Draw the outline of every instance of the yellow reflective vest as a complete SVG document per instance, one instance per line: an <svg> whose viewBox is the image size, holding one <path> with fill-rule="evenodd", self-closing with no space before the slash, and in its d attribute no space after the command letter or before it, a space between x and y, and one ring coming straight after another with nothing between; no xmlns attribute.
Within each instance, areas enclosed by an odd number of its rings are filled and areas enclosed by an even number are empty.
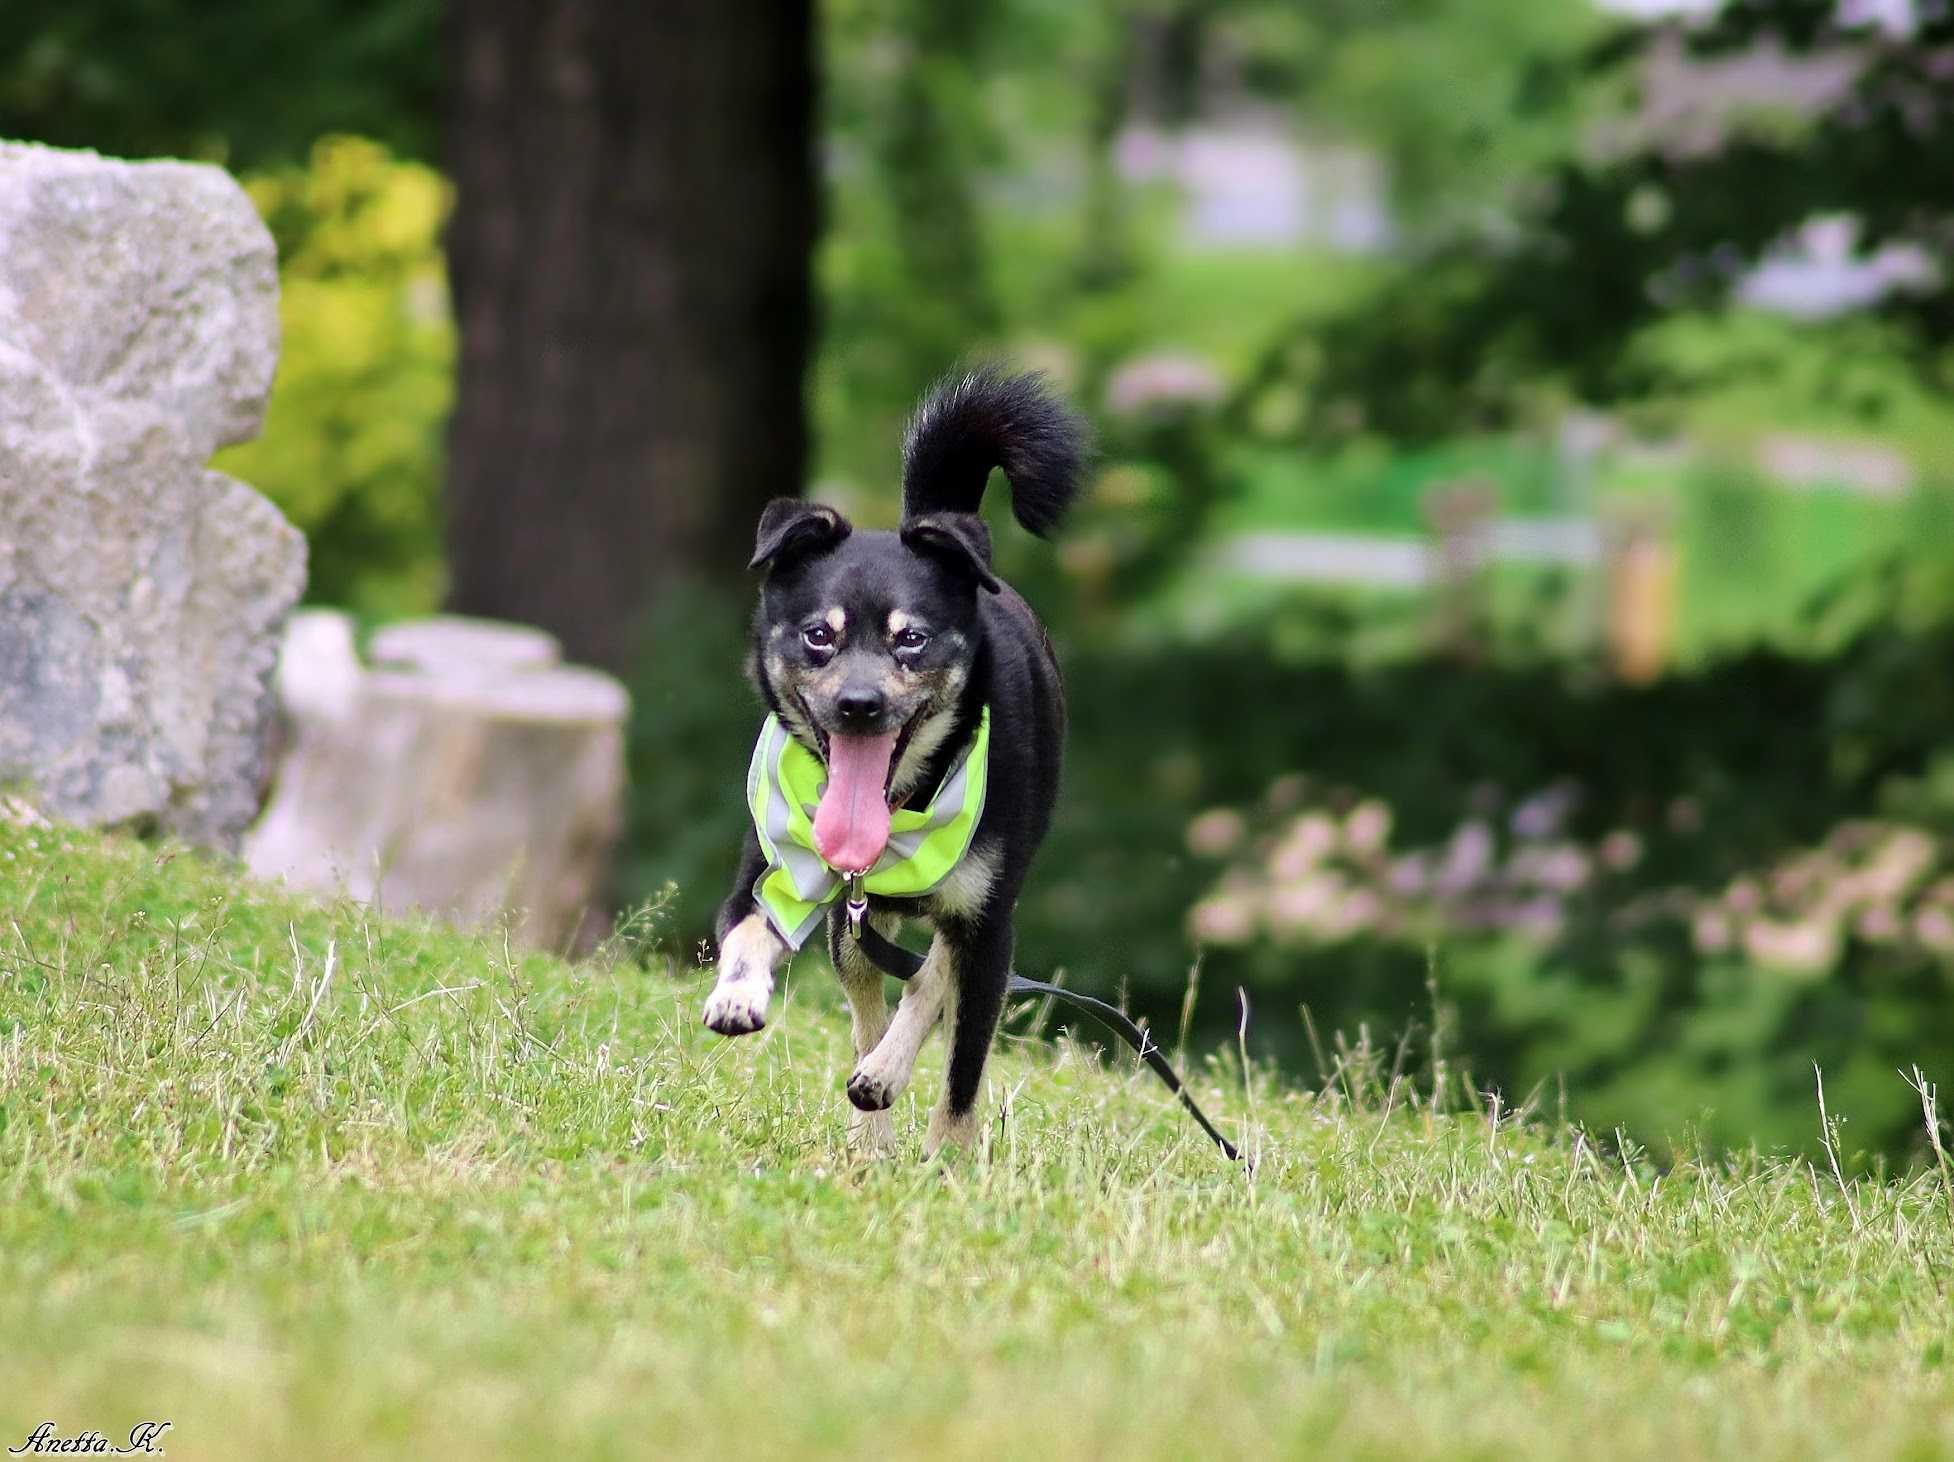
<svg viewBox="0 0 1954 1462"><path fill-rule="evenodd" d="M768 715L750 763L747 786L749 807L768 868L754 884L755 897L772 926L792 948L799 949L821 920L824 910L846 887L845 874L829 867L814 848L813 819L828 780L824 763L789 733L776 716ZM990 713L986 706L970 743L949 770L926 808L894 810L888 843L863 882L866 893L897 898L919 898L936 889L967 853L983 810L987 780Z"/></svg>

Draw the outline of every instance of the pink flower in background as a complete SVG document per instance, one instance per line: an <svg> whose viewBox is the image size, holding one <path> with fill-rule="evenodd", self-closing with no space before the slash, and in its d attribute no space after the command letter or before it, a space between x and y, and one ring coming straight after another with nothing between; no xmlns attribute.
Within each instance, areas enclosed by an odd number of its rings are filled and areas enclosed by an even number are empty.
<svg viewBox="0 0 1954 1462"><path fill-rule="evenodd" d="M1589 882L1592 866L1589 856L1573 844L1557 844L1537 851L1531 861L1529 871L1532 881L1545 888L1565 893L1577 890Z"/></svg>
<svg viewBox="0 0 1954 1462"><path fill-rule="evenodd" d="M1493 865L1494 841L1491 829L1483 820L1475 818L1461 825L1453 834L1436 875L1437 890L1443 896L1455 896L1464 892L1485 877Z"/></svg>
<svg viewBox="0 0 1954 1462"><path fill-rule="evenodd" d="M1278 886L1269 894L1268 907L1270 920L1275 927L1293 930L1311 930L1326 918L1338 894L1338 883L1333 877L1318 875Z"/></svg>
<svg viewBox="0 0 1954 1462"><path fill-rule="evenodd" d="M1889 906L1879 905L1862 910L1856 922L1856 931L1861 938L1872 943L1890 943L1898 940L1904 934L1904 926L1897 912Z"/></svg>
<svg viewBox="0 0 1954 1462"><path fill-rule="evenodd" d="M1293 879L1305 874L1336 848L1339 838L1337 823L1325 812L1311 812L1295 820L1277 847L1270 861L1270 871L1279 879Z"/></svg>
<svg viewBox="0 0 1954 1462"><path fill-rule="evenodd" d="M1941 907L1927 907L1917 913L1914 922L1914 933L1921 943L1937 953L1946 954L1954 953L1954 914Z"/></svg>
<svg viewBox="0 0 1954 1462"><path fill-rule="evenodd" d="M1562 935L1570 915L1566 900L1591 887L1598 869L1622 874L1641 866L1647 853L1641 833L1619 826L1591 846L1557 834L1578 797L1571 783L1528 796L1505 820L1515 839L1503 852L1490 783L1474 789L1474 805L1486 810L1462 820L1440 844L1390 854L1395 813L1383 799L1325 792L1293 774L1272 787L1269 802L1321 799L1349 809L1340 816L1319 803L1290 819L1273 842L1227 875L1221 891L1197 907L1190 919L1197 936L1216 943L1245 943L1264 920L1267 934L1327 942L1363 937L1424 940L1445 929L1513 932L1545 943ZM1921 947L1954 956L1954 874L1939 872L1954 850L1923 827L1866 819L1837 825L1818 846L1792 850L1710 895L1684 885L1634 890L1599 911L1622 934L1672 921L1685 923L1693 949L1704 957L1742 956L1764 969L1820 974L1839 962L1848 933L1872 945ZM1243 856L1250 832L1243 816L1223 807L1204 812L1188 824L1188 846L1201 856ZM1700 815L1693 801L1679 798L1669 806L1669 826L1693 826Z"/></svg>
<svg viewBox="0 0 1954 1462"><path fill-rule="evenodd" d="M1695 913L1692 920L1692 938L1697 951L1706 954L1719 954L1729 951L1734 941L1731 920L1716 906L1706 906Z"/></svg>
<svg viewBox="0 0 1954 1462"><path fill-rule="evenodd" d="M1578 791L1572 783L1558 783L1523 800L1514 810L1509 819L1509 825L1514 835L1522 839L1543 840L1558 834L1578 800Z"/></svg>
<svg viewBox="0 0 1954 1462"><path fill-rule="evenodd" d="M1638 865L1643 854L1643 842L1635 832L1618 828L1604 837L1597 849L1597 855L1604 866L1614 872L1626 872Z"/></svg>
<svg viewBox="0 0 1954 1462"><path fill-rule="evenodd" d="M1246 836L1247 825L1244 817L1233 809L1217 808L1200 814L1189 825L1186 837L1190 851L1203 857L1220 857L1234 850Z"/></svg>
<svg viewBox="0 0 1954 1462"><path fill-rule="evenodd" d="M1386 912L1384 901L1375 893L1367 889L1357 889L1348 893L1334 905L1330 912L1325 932L1331 938L1346 938L1376 926L1381 922Z"/></svg>
<svg viewBox="0 0 1954 1462"><path fill-rule="evenodd" d="M1499 927L1523 932L1542 939L1550 939L1559 934L1564 922L1563 908L1559 900L1550 896L1515 901L1496 910L1494 922Z"/></svg>
<svg viewBox="0 0 1954 1462"><path fill-rule="evenodd" d="M1391 891L1403 897L1414 897L1425 893L1431 881L1431 859L1428 854L1420 852L1403 855L1391 861L1387 874L1387 881Z"/></svg>
<svg viewBox="0 0 1954 1462"><path fill-rule="evenodd" d="M1186 353L1162 352L1136 357L1115 368L1106 384L1106 406L1114 415L1127 416L1173 409L1204 408L1218 403L1225 395L1226 383L1218 370L1203 358Z"/></svg>
<svg viewBox="0 0 1954 1462"><path fill-rule="evenodd" d="M1371 856L1381 853L1388 843L1392 825L1392 817L1389 808L1376 799L1367 799L1352 810L1345 821L1343 830L1345 846L1355 854Z"/></svg>
<svg viewBox="0 0 1954 1462"><path fill-rule="evenodd" d="M1760 918L1746 925L1743 932L1743 944L1746 953L1759 964L1788 970L1811 973L1825 970L1836 962L1839 952L1839 933L1836 925L1819 921L1781 922Z"/></svg>
<svg viewBox="0 0 1954 1462"><path fill-rule="evenodd" d="M1253 901L1242 894L1224 894L1210 897L1196 904L1189 914L1190 935L1197 945L1208 944L1232 946L1249 942L1256 932L1256 913Z"/></svg>
<svg viewBox="0 0 1954 1462"><path fill-rule="evenodd" d="M1868 897L1889 900L1899 898L1931 869L1939 850L1936 840L1918 828L1894 828L1880 845L1863 871L1862 883Z"/></svg>

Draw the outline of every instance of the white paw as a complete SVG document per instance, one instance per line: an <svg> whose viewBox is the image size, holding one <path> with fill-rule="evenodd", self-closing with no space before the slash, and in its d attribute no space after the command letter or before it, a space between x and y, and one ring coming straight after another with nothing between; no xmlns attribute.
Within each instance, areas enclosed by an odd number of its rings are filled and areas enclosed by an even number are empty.
<svg viewBox="0 0 1954 1462"><path fill-rule="evenodd" d="M860 1111L866 1113L884 1113L896 1100L907 1086L911 1071L908 1065L878 1059L879 1049L863 1058L848 1081L846 1090L849 1101Z"/></svg>
<svg viewBox="0 0 1954 1462"><path fill-rule="evenodd" d="M752 1033L764 1028L771 991L771 981L752 978L720 978L705 1003L703 1021L708 1028L722 1035L734 1036Z"/></svg>
<svg viewBox="0 0 1954 1462"><path fill-rule="evenodd" d="M721 943L718 979L703 1011L704 1025L720 1034L730 1036L748 1034L763 1029L774 982L772 973L788 951L759 914L750 915L739 922Z"/></svg>

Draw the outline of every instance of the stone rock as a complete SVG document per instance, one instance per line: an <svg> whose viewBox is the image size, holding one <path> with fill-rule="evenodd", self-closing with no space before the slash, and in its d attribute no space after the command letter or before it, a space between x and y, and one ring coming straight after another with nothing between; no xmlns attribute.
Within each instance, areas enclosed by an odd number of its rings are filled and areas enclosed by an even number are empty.
<svg viewBox="0 0 1954 1462"><path fill-rule="evenodd" d="M376 666L409 668L437 674L462 674L541 669L559 664L562 656L561 644L548 632L527 626L458 616L434 616L390 625L376 631L368 641L368 656Z"/></svg>
<svg viewBox="0 0 1954 1462"><path fill-rule="evenodd" d="M569 951L589 944L602 928L609 860L623 822L625 690L612 676L560 663L554 639L526 626L444 617L389 626L368 644L374 666L360 663L350 620L335 611L307 610L291 617L277 678L289 736L270 807L246 839L245 856L254 872L309 891L344 895L391 910L415 907L467 928L506 920L520 943Z"/></svg>
<svg viewBox="0 0 1954 1462"><path fill-rule="evenodd" d="M231 849L262 803L278 631L304 585L305 541L267 500L205 465L216 448L256 434L275 369L278 345L276 247L240 187L218 168L180 163L127 163L82 153L0 142L0 784L27 783L43 811L70 822L154 828L206 846Z"/></svg>

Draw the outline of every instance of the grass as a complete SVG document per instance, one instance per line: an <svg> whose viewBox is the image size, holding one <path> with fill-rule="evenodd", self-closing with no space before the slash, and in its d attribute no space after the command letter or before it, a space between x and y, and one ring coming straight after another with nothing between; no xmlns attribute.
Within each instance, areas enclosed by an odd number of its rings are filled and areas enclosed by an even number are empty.
<svg viewBox="0 0 1954 1462"><path fill-rule="evenodd" d="M1954 1210L1940 1173L1874 1183L1759 1157L1656 1168L1495 1109L1446 1110L1357 1054L1313 1094L1217 1063L1196 1075L1202 1098L1261 1155L1253 1174L1224 1165L1146 1078L1069 1045L1006 1039L992 1068L992 1116L981 1151L936 1167L914 1161L934 1063L898 1110L906 1158L859 1165L841 1145L846 1022L813 960L803 961L764 1036L723 1044L696 1027L703 982L614 957L573 965L353 909L302 908L195 857L45 828L0 828L0 1440L11 1446L46 1418L68 1433L169 1418L177 1457L893 1455L1472 1457L1954 1455Z"/></svg>

